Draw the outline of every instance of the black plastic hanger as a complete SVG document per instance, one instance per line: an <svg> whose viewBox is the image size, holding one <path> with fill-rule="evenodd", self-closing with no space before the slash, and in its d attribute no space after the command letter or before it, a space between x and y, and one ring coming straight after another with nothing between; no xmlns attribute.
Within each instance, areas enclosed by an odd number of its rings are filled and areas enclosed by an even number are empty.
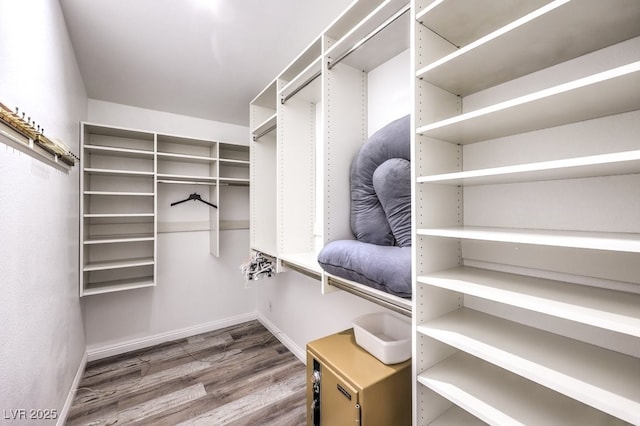
<svg viewBox="0 0 640 426"><path fill-rule="evenodd" d="M189 197L183 200L171 203L171 206L175 206L175 205L183 203L190 200L203 202L204 203L212 207L217 208L217 206L202 199L200 195L196 193L193 193L189 195Z"/></svg>

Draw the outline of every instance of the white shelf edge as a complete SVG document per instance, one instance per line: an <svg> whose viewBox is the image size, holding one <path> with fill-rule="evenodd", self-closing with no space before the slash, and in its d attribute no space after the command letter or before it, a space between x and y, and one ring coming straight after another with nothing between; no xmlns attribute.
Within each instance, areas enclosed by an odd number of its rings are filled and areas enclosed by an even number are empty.
<svg viewBox="0 0 640 426"><path fill-rule="evenodd" d="M155 151L142 150L126 148L98 145L89 144L85 144L84 149L89 151L122 154L153 157Z"/></svg>
<svg viewBox="0 0 640 426"><path fill-rule="evenodd" d="M463 352L459 352L417 375L418 382L464 409L486 423L502 425L544 424L570 424L579 419L581 425L594 425L624 423L619 420L568 397L563 397L534 382L494 366Z"/></svg>
<svg viewBox="0 0 640 426"><path fill-rule="evenodd" d="M437 183L455 185L479 185L503 183L588 177L640 173L640 150L613 153L549 161L475 170L419 177L417 183Z"/></svg>
<svg viewBox="0 0 640 426"><path fill-rule="evenodd" d="M83 195L106 196L138 196L147 197L147 196L151 197L156 194L152 192L132 192L110 191L101 191L85 190Z"/></svg>
<svg viewBox="0 0 640 426"><path fill-rule="evenodd" d="M127 243L133 242L154 241L155 237L151 234L145 234L141 235L119 235L100 237L91 237L82 243L86 245L99 244Z"/></svg>
<svg viewBox="0 0 640 426"><path fill-rule="evenodd" d="M155 286L155 282L152 276L140 278L119 280L93 283L90 283L82 289L82 296L87 296L135 289Z"/></svg>
<svg viewBox="0 0 640 426"><path fill-rule="evenodd" d="M182 160L183 161L187 161L207 163L214 163L219 160L215 159L217 158L203 156L183 154L174 153L166 152L157 152L158 160L161 161L165 160L165 161L174 159L178 161Z"/></svg>
<svg viewBox="0 0 640 426"><path fill-rule="evenodd" d="M153 213L88 213L83 215L84 218L124 218L129 217L133 218L146 217L153 217L156 215Z"/></svg>
<svg viewBox="0 0 640 426"><path fill-rule="evenodd" d="M586 249L640 253L640 234L568 231L537 230L529 229L495 228L487 227L468 227L435 228L422 228L417 230L417 235L438 237L468 239L496 242L516 243Z"/></svg>
<svg viewBox="0 0 640 426"><path fill-rule="evenodd" d="M555 0L524 16L482 37L471 43L440 59L420 69L416 73L416 77L420 78L430 70L450 61L494 40L540 17L569 2L571 0ZM435 2L429 7L424 11L432 9L439 2ZM423 16L425 14L419 14L415 16L418 20L418 15Z"/></svg>
<svg viewBox="0 0 640 426"><path fill-rule="evenodd" d="M125 260L113 261L108 261L92 262L87 264L83 266L83 271L87 272L104 270L117 269L129 268L143 266L149 266L155 263L152 257L146 258L133 258Z"/></svg>
<svg viewBox="0 0 640 426"><path fill-rule="evenodd" d="M249 166L250 164L250 160L242 160L234 159L220 158L219 161L221 165L232 166L236 165L239 166Z"/></svg>
<svg viewBox="0 0 640 426"><path fill-rule="evenodd" d="M312 79L314 79L321 74L322 66L322 57L318 57L311 63L285 86L280 91L279 95L281 99L289 97L292 94L302 89Z"/></svg>
<svg viewBox="0 0 640 426"><path fill-rule="evenodd" d="M158 179L179 180L188 180L198 182L214 182L218 179L216 177L206 176L181 175L176 174L159 173L156 175Z"/></svg>
<svg viewBox="0 0 640 426"><path fill-rule="evenodd" d="M418 283L437 287L553 316L640 338L640 295L626 293L551 280L464 266L417 277Z"/></svg>
<svg viewBox="0 0 640 426"><path fill-rule="evenodd" d="M436 138L441 137L434 133L449 128L453 129L457 125L467 125L474 120L480 120L492 117L493 121L497 120L496 115L505 112L512 112L519 108L531 107L540 102L581 90L586 90L597 84L615 81L617 78L628 77L640 71L640 61L631 63L575 80L525 95L459 115L418 127L415 133ZM477 140L466 141L461 138L448 138L452 141L460 143L470 143ZM553 126L567 122L558 119L558 123L553 122ZM536 130L528 128L523 128L522 132ZM494 135L490 137L498 137L501 135Z"/></svg>
<svg viewBox="0 0 640 426"><path fill-rule="evenodd" d="M153 177L155 172L138 171L120 170L109 169L88 168L84 168L84 172L90 174L116 175L126 176L130 176L134 177L137 176L146 177L148 176Z"/></svg>
<svg viewBox="0 0 640 426"><path fill-rule="evenodd" d="M331 56L338 57L351 48L356 48L362 44L362 39L372 32L381 30L380 26L387 20L401 10L406 9L409 2L404 0L385 0L364 18L355 26L332 45L325 53L326 58ZM391 9L392 13L387 13Z"/></svg>
<svg viewBox="0 0 640 426"><path fill-rule="evenodd" d="M495 317L465 308L461 309L417 326L417 331L421 333L513 373L561 393L611 415L636 424L640 421L640 391L636 384L640 382L640 360L620 353ZM608 374L602 374L603 369Z"/></svg>

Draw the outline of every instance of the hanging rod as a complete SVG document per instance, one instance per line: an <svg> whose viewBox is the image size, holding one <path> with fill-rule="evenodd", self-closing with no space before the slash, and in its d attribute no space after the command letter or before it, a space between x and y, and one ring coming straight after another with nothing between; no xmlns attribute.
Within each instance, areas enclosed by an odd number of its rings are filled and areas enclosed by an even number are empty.
<svg viewBox="0 0 640 426"><path fill-rule="evenodd" d="M275 129L276 129L277 125L278 124L274 124L274 125L270 127L258 134L253 136L253 140L254 142Z"/></svg>
<svg viewBox="0 0 640 426"><path fill-rule="evenodd" d="M329 284L335 287L348 292L376 304L408 317L412 317L411 301L379 291L378 292L379 294L363 285L344 279L343 279L330 275L327 278Z"/></svg>
<svg viewBox="0 0 640 426"><path fill-rule="evenodd" d="M158 183L167 184L174 184L195 185L199 185L216 186L217 184L213 182L204 182L192 181L172 180L160 179L156 182Z"/></svg>
<svg viewBox="0 0 640 426"><path fill-rule="evenodd" d="M321 70L320 70L315 73L298 87L289 94L281 98L281 104L283 104L289 99L294 96L303 89L310 84L323 73L322 72Z"/></svg>
<svg viewBox="0 0 640 426"><path fill-rule="evenodd" d="M333 67L359 48L398 19L403 15L410 10L411 6L406 4L405 6L389 18L383 23L367 35L353 46L347 51L334 60L329 62L327 66L330 71Z"/></svg>

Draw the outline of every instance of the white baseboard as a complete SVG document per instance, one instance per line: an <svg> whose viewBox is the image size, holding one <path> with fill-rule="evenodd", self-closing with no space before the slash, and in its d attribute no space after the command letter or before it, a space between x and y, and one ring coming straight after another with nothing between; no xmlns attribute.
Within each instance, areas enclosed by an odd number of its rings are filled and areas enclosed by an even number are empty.
<svg viewBox="0 0 640 426"><path fill-rule="evenodd" d="M135 350L143 349L151 346L208 332L239 324L245 322L257 319L256 312L245 314L227 318L172 331L144 337L110 345L87 347L88 361L92 361L124 353Z"/></svg>
<svg viewBox="0 0 640 426"><path fill-rule="evenodd" d="M306 365L306 350L300 347L277 327L270 321L259 312L255 313L258 321L264 325L276 338L299 359Z"/></svg>
<svg viewBox="0 0 640 426"><path fill-rule="evenodd" d="M87 352L85 351L77 370L73 381L64 404L59 414L56 425L59 426L64 426L66 422L69 412L75 398L76 392L82 377L83 376L88 358Z"/></svg>

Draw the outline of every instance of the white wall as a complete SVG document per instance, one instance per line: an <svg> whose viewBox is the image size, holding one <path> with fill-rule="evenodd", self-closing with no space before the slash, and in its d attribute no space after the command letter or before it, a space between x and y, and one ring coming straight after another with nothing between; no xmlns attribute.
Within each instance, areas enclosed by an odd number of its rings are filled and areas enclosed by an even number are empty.
<svg viewBox="0 0 640 426"><path fill-rule="evenodd" d="M62 412L85 352L85 345L78 291L78 165L67 174L0 143L0 203L2 214L0 221L0 281L3 293L0 299L0 408L3 412L3 420L13 410L46 409ZM40 0L22 1L0 0L0 101L11 108L18 106L43 126L48 136L61 139L78 154L78 122L86 117L87 99L61 11L57 0ZM38 422L38 424L55 424L55 420ZM10 424L27 424L25 420Z"/></svg>
<svg viewBox="0 0 640 426"><path fill-rule="evenodd" d="M158 234L158 263L156 287L116 293L96 295L83 298L85 326L90 359L111 355L144 346L229 325L255 317L255 290L246 288L240 265L249 259L249 230L228 230L220 232L220 258L209 255L209 231L166 233ZM185 136L248 144L249 131L246 127L89 99L88 121L97 123ZM232 200L239 219L248 220L248 189L244 211L239 211L237 199ZM158 188L160 200L164 200L163 191L178 191L175 187L163 185ZM158 207L160 217L167 206ZM220 203L221 212L225 209L223 197ZM188 207L209 209L205 206L190 205ZM226 213L224 219L234 219Z"/></svg>
<svg viewBox="0 0 640 426"><path fill-rule="evenodd" d="M270 325L275 332L281 332L288 346L299 358L304 359L306 344L310 341L352 327L352 319L369 312L390 312L389 310L343 291L336 291L325 295L321 295L320 282L296 272L288 271L276 276L257 281L255 285L258 290L257 310L262 319ZM410 113L412 107L410 93L410 57L408 49L367 74L368 100L368 125L369 135L393 120ZM322 182L322 170L315 178Z"/></svg>

